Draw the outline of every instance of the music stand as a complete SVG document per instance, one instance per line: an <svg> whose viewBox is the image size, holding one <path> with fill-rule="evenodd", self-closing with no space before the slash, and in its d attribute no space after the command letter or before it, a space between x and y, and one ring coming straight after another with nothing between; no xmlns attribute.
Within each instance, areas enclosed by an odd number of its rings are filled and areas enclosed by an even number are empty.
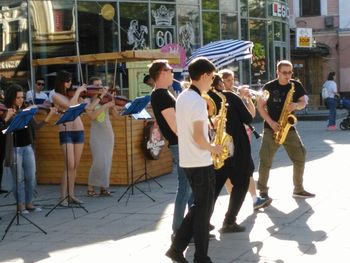
<svg viewBox="0 0 350 263"><path fill-rule="evenodd" d="M134 181L133 153L133 149L132 122L132 118L134 114L139 114L147 105L150 101L150 97L149 95L141 97L138 97L134 100L131 103L121 114L121 115L125 116L129 116L130 124L130 134L131 140L130 138L131 148L131 183L122 194L117 201L119 202L127 192L131 189L131 195L135 194L134 193L134 187L154 202L156 201L149 195L137 186L136 183L141 179L143 175L138 178Z"/></svg>
<svg viewBox="0 0 350 263"><path fill-rule="evenodd" d="M15 145L16 140L16 136L14 133L16 131L25 128L28 124L29 122L37 112L37 108L30 108L19 112L13 119L7 129L1 131L5 134L13 133L14 142ZM15 219L17 219L17 225L19 225L19 218L21 217L23 218L38 229L45 234L47 234L47 232L45 231L29 219L23 215L19 209L18 201L19 197L18 188L18 176L17 159L17 155L15 152L14 156L15 156L14 162L15 166L16 192L16 212L9 224L6 228L2 240L4 239Z"/></svg>
<svg viewBox="0 0 350 263"><path fill-rule="evenodd" d="M67 110L55 124L56 125L63 124L65 128L65 132L67 132L65 123L73 121L83 112L87 104L88 103L83 103L71 106L67 109ZM60 205L61 205L63 201L67 200L68 205L67 207L72 209L72 212L75 219L75 214L73 209L74 207L81 208L87 213L88 213L88 211L83 205L79 203L75 204L78 206L71 206L70 203L71 196L69 194L69 184L68 167L67 162L68 164L68 149L67 144L65 148L66 152L66 157L65 155L66 161L66 167L67 187L67 195L56 204L45 216L46 217L55 209Z"/></svg>

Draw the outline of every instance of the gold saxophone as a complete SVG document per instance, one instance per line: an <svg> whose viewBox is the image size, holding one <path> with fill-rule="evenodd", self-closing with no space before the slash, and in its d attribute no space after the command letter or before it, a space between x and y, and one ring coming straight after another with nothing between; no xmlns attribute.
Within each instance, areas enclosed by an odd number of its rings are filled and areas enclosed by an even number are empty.
<svg viewBox="0 0 350 263"><path fill-rule="evenodd" d="M295 93L295 87L293 81L291 84L291 88L287 95L281 114L279 118L278 123L282 129L278 130L280 131L274 132L274 141L278 144L283 144L286 138L290 128L296 124L297 122L297 118L287 110L287 106L292 102L294 91Z"/></svg>
<svg viewBox="0 0 350 263"><path fill-rule="evenodd" d="M215 135L213 142L216 145L222 145L223 147L223 151L221 155L212 154L212 158L214 167L214 169L219 169L224 165L224 161L229 157L233 155L233 137L226 133L226 118L227 112L226 99L225 95L224 95L219 92L214 91L221 99L221 106L220 110L218 114L219 117Z"/></svg>

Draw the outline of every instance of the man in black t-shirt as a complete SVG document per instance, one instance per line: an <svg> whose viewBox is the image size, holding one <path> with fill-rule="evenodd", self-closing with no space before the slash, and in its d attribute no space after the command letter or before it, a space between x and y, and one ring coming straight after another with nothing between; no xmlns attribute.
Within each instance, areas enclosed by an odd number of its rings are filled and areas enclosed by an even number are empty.
<svg viewBox="0 0 350 263"><path fill-rule="evenodd" d="M264 198L268 198L268 189L267 184L270 170L275 153L279 148L280 144L275 142L274 138L274 134L283 128L278 122L284 106L287 95L292 86L291 83L294 83L295 90L292 98L292 102L287 106L287 112L291 112L303 109L307 105L306 92L301 83L291 79L293 67L290 61L282 60L277 65L277 79L271 81L266 84L263 89L269 91L270 95L267 101L259 99L257 107L259 112L264 121L264 130L262 142L259 154L260 158L259 171L258 188L260 191L260 196ZM314 197L315 195L308 192L303 188L303 178L305 163L306 150L295 127L292 126L289 131L284 142L282 144L293 163L293 180L294 186L293 197L304 198Z"/></svg>
<svg viewBox="0 0 350 263"><path fill-rule="evenodd" d="M190 206L193 202L193 198L191 196L192 191L184 171L179 165L179 160L178 143L175 113L175 107L176 99L167 88L173 84L173 70L166 60L154 60L149 68L149 76L155 81L155 86L151 94L151 103L156 120L162 133L169 143L169 148L172 153L174 162L176 166L178 177L178 187L176 197L175 199L174 212L172 227L173 232L172 239L180 226L183 220L187 203Z"/></svg>

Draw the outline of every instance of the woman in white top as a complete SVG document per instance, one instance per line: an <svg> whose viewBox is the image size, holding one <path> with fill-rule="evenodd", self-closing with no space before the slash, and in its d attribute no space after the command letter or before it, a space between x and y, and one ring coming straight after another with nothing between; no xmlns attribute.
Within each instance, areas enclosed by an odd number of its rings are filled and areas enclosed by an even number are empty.
<svg viewBox="0 0 350 263"><path fill-rule="evenodd" d="M323 85L323 87L327 89L327 93L326 104L328 106L329 110L329 116L327 128L329 130L336 130L336 107L337 105L336 96L338 96L337 85L335 81L335 72L330 72L327 79Z"/></svg>

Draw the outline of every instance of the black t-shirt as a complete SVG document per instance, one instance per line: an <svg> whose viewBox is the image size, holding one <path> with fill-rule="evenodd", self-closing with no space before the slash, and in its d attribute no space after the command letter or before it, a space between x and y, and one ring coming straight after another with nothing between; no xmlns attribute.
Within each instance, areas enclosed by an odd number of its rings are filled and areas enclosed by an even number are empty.
<svg viewBox="0 0 350 263"><path fill-rule="evenodd" d="M286 97L288 93L291 88L291 84L289 83L286 85L280 85L277 78L265 84L262 90L267 90L270 94L269 98L266 103L269 116L275 121L278 121L283 108ZM295 91L293 95L293 102L297 102L299 98L300 98L308 93L306 91L300 82L293 80L290 81L294 83ZM263 127L270 128L266 121ZM291 129L295 129L292 126Z"/></svg>
<svg viewBox="0 0 350 263"><path fill-rule="evenodd" d="M177 135L172 131L161 112L166 109L170 108L174 108L175 109L176 100L174 96L166 89L154 89L151 94L151 103L155 117L161 131L165 138L169 141L169 145L177 145L178 143Z"/></svg>
<svg viewBox="0 0 350 263"><path fill-rule="evenodd" d="M226 96L227 113L226 118L226 133L233 137L234 145L234 154L232 157L225 160L225 166L233 167L233 174L229 176L247 175L251 175L254 171L254 165L253 161L251 157L251 147L249 139L247 134L246 129L244 124L249 124L252 122L253 118L247 108L244 104L241 98L237 95L230 91L226 91L222 93ZM221 100L218 95L213 96L213 92L209 90L208 94L215 102L218 111L218 113L221 107Z"/></svg>

